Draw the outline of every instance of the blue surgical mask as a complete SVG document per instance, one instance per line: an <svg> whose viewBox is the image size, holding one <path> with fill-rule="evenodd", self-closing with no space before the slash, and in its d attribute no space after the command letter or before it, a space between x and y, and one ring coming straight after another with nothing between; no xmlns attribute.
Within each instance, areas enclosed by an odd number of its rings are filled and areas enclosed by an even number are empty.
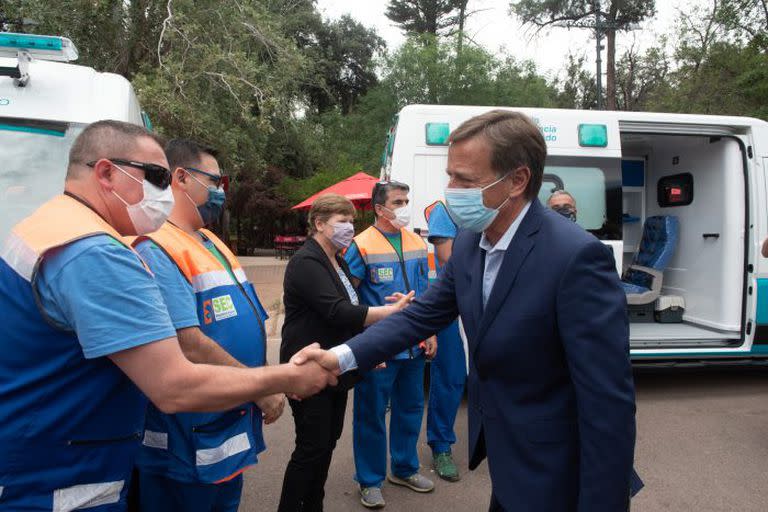
<svg viewBox="0 0 768 512"><path fill-rule="evenodd" d="M479 188L445 188L445 194L446 206L452 218L460 228L476 232L481 232L488 228L495 219L499 211L508 201L509 197L500 205L495 209L489 208L484 205L483 196L483 191L499 183L509 175L507 175L490 184L485 187Z"/></svg>
<svg viewBox="0 0 768 512"><path fill-rule="evenodd" d="M190 174L190 177L208 190L208 197L205 203L197 206L198 211L205 226L209 226L215 223L219 218L223 210L223 205L226 198L226 194L222 187L217 188L212 186L208 186Z"/></svg>

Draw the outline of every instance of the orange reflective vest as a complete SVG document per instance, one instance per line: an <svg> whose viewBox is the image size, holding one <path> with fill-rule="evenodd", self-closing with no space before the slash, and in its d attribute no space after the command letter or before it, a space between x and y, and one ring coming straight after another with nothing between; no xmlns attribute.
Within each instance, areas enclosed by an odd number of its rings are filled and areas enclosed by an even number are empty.
<svg viewBox="0 0 768 512"><path fill-rule="evenodd" d="M216 342L233 357L246 366L253 367L263 366L266 361L266 336L264 326L266 314L235 255L210 231L200 230L201 234L217 248L227 263L223 263L201 241L167 221L158 231L136 240L134 246L148 238L164 251L191 285L195 295L200 330ZM190 483L218 483L232 478L257 462L257 454L265 449L262 433L262 413L253 403L246 403L232 410L218 413L185 413L168 415L149 405L143 444L137 464L142 470Z"/></svg>
<svg viewBox="0 0 768 512"><path fill-rule="evenodd" d="M396 292L407 293L411 290L415 291L417 296L425 292L428 284L427 245L420 236L406 229L401 229L402 258L383 233L372 225L353 239L365 265L366 275L359 286L358 291L361 303L377 306L386 304L386 297ZM413 356L408 350L396 356L396 360Z"/></svg>

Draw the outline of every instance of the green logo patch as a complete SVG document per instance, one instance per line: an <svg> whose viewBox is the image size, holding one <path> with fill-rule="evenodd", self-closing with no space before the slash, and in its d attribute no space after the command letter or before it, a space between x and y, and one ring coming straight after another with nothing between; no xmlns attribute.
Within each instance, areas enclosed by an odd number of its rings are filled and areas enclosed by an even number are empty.
<svg viewBox="0 0 768 512"><path fill-rule="evenodd" d="M212 302L215 320L218 321L237 316L237 312L230 295L226 295L214 298L213 297Z"/></svg>
<svg viewBox="0 0 768 512"><path fill-rule="evenodd" d="M376 276L378 282L390 282L394 281L394 272L393 268L389 267L382 268L376 268Z"/></svg>

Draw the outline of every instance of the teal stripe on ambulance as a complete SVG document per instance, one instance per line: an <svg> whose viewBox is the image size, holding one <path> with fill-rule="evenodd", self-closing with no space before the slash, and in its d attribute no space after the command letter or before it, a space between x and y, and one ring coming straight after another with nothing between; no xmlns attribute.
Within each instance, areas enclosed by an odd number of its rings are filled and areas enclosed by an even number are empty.
<svg viewBox="0 0 768 512"><path fill-rule="evenodd" d="M768 279L757 279L757 296L756 319L756 324L768 324Z"/></svg>

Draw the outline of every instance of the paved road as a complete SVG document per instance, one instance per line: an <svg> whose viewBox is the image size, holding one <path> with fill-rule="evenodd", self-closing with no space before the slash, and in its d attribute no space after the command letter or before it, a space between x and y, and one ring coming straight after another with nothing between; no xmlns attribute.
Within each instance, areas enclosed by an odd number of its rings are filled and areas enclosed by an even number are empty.
<svg viewBox="0 0 768 512"><path fill-rule="evenodd" d="M647 486L633 502L633 512L685 511L708 512L738 511L743 512L768 512L768 370L678 370L637 374L638 415L637 467ZM463 480L454 484L438 481L436 491L429 495L419 495L404 489L385 484L384 492L388 511L485 511L487 507L490 486L487 465L483 464L476 472L464 472ZM258 467L248 472L241 511L275 511L278 502L284 468L293 447L293 426L291 417L287 415L265 431L269 448ZM330 512L362 511L352 477L354 469L351 444L351 398L345 430L334 457L327 487L326 510ZM454 452L461 467L466 468L466 403L457 422L458 443ZM428 465L431 460L423 433L419 447L422 465ZM270 354L276 354L277 342L274 338L270 344Z"/></svg>
<svg viewBox="0 0 768 512"><path fill-rule="evenodd" d="M675 369L662 372L641 372L636 374L638 434L635 464L647 486L633 502L633 512L731 512L768 512L768 370L730 370ZM439 480L434 494L421 495L385 484L384 493L388 503L386 510L427 512L463 511L484 512L487 508L490 485L486 464L473 473L465 472L460 483L450 484ZM269 448L257 467L248 472L241 511L274 511L277 507L284 469L293 447L293 424L289 411L276 424L266 428L266 440ZM327 487L326 508L328 512L362 511L352 477L354 471L351 442L351 396L345 430L334 457ZM280 323L279 306L283 273L286 262L268 258L243 258L249 276L256 285L263 303L271 309L274 317L268 325L270 333L269 356L273 363L278 351ZM466 409L464 404L457 422L458 443L454 450L460 467L467 468ZM431 460L423 433L419 447L422 464L428 466Z"/></svg>

